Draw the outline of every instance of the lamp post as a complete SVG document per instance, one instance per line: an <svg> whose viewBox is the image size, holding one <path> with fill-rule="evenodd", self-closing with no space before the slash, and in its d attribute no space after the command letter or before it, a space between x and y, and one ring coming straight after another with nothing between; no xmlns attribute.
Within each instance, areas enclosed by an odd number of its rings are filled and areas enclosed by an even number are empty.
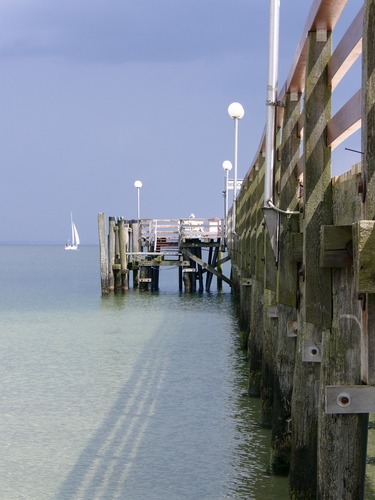
<svg viewBox="0 0 375 500"><path fill-rule="evenodd" d="M142 187L142 183L139 179L134 182L134 186L137 190L137 214L138 222L140 219L140 190Z"/></svg>
<svg viewBox="0 0 375 500"><path fill-rule="evenodd" d="M243 118L244 114L244 109L242 105L238 102L234 102L228 106L228 111L229 115L234 121L234 175L233 198L233 209L232 218L233 222L232 227L233 227L233 231L235 234L236 211L237 184L237 165L238 143L238 121Z"/></svg>
<svg viewBox="0 0 375 500"><path fill-rule="evenodd" d="M228 204L228 178L229 172L232 168L232 164L229 160L225 160L222 164L222 166L225 172L225 190L224 194L225 198L224 221L224 236L227 237L227 224Z"/></svg>

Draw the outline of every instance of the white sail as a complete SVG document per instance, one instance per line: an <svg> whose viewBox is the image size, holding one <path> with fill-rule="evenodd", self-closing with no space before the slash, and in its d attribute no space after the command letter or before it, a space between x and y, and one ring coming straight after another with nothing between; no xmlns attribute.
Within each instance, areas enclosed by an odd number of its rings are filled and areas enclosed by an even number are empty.
<svg viewBox="0 0 375 500"><path fill-rule="evenodd" d="M77 247L80 243L80 240L78 232L74 222L73 223L72 228L74 237L73 238L73 244L77 245Z"/></svg>
<svg viewBox="0 0 375 500"><path fill-rule="evenodd" d="M66 244L65 247L66 250L77 250L79 243L80 245L80 240L78 232L74 222L72 214L71 215L71 241Z"/></svg>

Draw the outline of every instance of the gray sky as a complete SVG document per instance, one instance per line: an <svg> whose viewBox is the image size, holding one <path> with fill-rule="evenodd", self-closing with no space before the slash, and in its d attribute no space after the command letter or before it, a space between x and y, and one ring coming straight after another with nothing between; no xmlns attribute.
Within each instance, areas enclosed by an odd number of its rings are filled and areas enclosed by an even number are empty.
<svg viewBox="0 0 375 500"><path fill-rule="evenodd" d="M182 218L193 212L199 217L222 217L224 173L221 162L233 158L233 123L226 110L232 101L241 101L246 113L239 125L238 178L243 177L254 157L265 125L269 2L264 0L3 0L0 4L0 41L1 89L0 97L1 175L0 191L2 242L65 243L69 235L70 215L72 210L83 244L97 243L97 212L133 219L137 214L136 178L143 182L141 193L141 216L145 218ZM279 86L285 81L312 2L308 0L281 0ZM338 150L334 173L344 172L360 159L356 154ZM349 0L341 25L343 30L359 7L358 0ZM342 87L351 88L346 99L359 88L360 79L354 76ZM345 146L360 150L360 136L358 132Z"/></svg>

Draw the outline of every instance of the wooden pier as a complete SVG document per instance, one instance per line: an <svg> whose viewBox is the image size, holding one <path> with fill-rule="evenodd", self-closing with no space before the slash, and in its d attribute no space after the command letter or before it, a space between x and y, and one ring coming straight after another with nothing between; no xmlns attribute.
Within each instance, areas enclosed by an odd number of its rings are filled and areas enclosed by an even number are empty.
<svg viewBox="0 0 375 500"><path fill-rule="evenodd" d="M238 307L241 333L249 358L249 394L262 398L262 424L272 429L270 465L275 472L289 474L290 497L294 499L364 499L365 478L367 441L369 414L375 412L375 74L375 0L358 3L358 12L343 37L332 51L334 29L346 5L346 0L314 0L290 72L277 97L274 177L272 185L272 200L265 199L266 139L265 132L237 198L234 231L229 233L228 248L232 261L233 290ZM333 179L331 169L331 151L361 127L362 147L358 154L358 162L347 172ZM332 114L332 104L335 100L335 88L362 54L362 87L341 104L337 112ZM374 492L375 481L368 486Z"/></svg>
<svg viewBox="0 0 375 500"><path fill-rule="evenodd" d="M226 241L224 237L222 219L199 219L195 218L162 220L158 219L145 219L128 221L122 218L109 217L107 231L104 213L98 213L98 224L100 249L101 283L102 294L128 290L131 273L133 286L154 291L159 289L159 275L160 267L169 266L178 267L179 283L179 290L189 292L199 292L210 291L214 275L217 279L217 285L220 290L223 280L231 285L231 280L222 273L222 266L230 257L221 257L226 250Z"/></svg>
<svg viewBox="0 0 375 500"><path fill-rule="evenodd" d="M237 306L242 340L249 359L249 395L262 399L261 424L272 429L270 465L274 473L289 474L290 497L294 499L364 499L369 415L375 412L375 25L375 0L358 2L358 11L343 36L332 51L334 31L348 0L314 0L287 79L274 102L276 119L273 176L266 175L266 127L235 203L228 215L227 238L223 237L222 222L209 220L137 221L110 218L108 237L103 214L99 214L102 293L128 289L130 271L135 285L157 289L159 268L165 265L179 265L179 287L189 291L210 289L212 276L230 283ZM357 163L338 177L332 177L332 151L361 128L362 144ZM332 114L335 89L359 57L362 57L361 87ZM231 279L225 278L220 268L226 258L231 258ZM265 176L272 181L272 199L265 199ZM209 249L207 262L202 259L202 250ZM226 250L229 255L223 260L220 254ZM375 480L370 491L375 496Z"/></svg>

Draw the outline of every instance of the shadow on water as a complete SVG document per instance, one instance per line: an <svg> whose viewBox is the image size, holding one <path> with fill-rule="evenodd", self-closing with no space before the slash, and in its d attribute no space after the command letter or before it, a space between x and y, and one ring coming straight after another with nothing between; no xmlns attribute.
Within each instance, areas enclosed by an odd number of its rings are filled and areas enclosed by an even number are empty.
<svg viewBox="0 0 375 500"><path fill-rule="evenodd" d="M156 400L163 383L164 358L160 355L161 341L158 346L157 341L153 343L154 356L146 358L142 357L135 366L131 376L120 392L117 400L110 410L107 416L79 457L73 468L60 487L57 498L63 500L81 498L93 499L98 497L105 498L113 498L122 493L127 478L143 436L153 412Z"/></svg>
<svg viewBox="0 0 375 500"><path fill-rule="evenodd" d="M237 324L230 296L216 295L182 295L160 292L143 294L133 291L125 295L106 297L102 300L101 309L106 314L112 315L137 305L137 314L144 315L144 328L163 303L167 303L172 313L169 317L170 329L185 321L193 331L184 331L181 324L168 341L160 332L151 336L135 364L129 378L120 390L114 403L78 457L70 472L61 484L56 498L60 500L104 498L151 499L167 498L192 499L244 498L249 499L288 499L286 479L273 476L268 471L270 433L259 426L260 401L245 396L247 384L247 369L246 354L240 349ZM190 354L186 352L190 341L201 342ZM164 395L174 383L181 394L172 391L172 398ZM202 321L213 325L213 330L208 334ZM217 372L213 380L207 380L207 373ZM222 332L214 331L223 323ZM189 410L193 414L184 419ZM170 345L177 336L176 345ZM159 423L166 417L167 423ZM212 419L211 424L202 421ZM201 374L202 364L206 364Z"/></svg>

